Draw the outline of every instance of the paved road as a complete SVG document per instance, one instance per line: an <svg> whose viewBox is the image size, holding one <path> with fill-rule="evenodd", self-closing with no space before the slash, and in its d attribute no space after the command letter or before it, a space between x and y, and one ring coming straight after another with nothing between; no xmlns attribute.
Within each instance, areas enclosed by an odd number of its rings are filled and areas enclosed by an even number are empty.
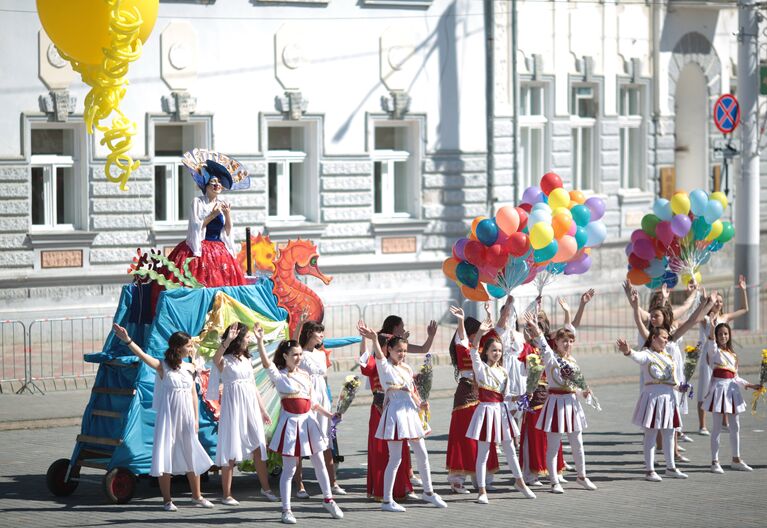
<svg viewBox="0 0 767 528"><path fill-rule="evenodd" d="M510 491L511 483L508 471L499 474L499 491L491 494L487 507L473 503L474 496L449 496L444 467L450 400L446 398L433 400L433 436L427 441L436 488L448 500L448 510L438 510L417 502L407 504L407 514L380 513L378 505L365 499L367 407L352 406L340 430L340 448L346 460L339 470L340 479L350 494L337 500L346 513L344 521L331 520L321 507L311 468L304 469L312 499L294 502L294 512L303 526L389 526L394 522L426 527L448 522L452 526L475 526L479 520L486 527L520 524L532 526L643 526L658 524L666 526L765 526L764 502L767 497L767 453L764 417L742 416L742 454L756 470L748 474L726 470L724 476L708 473L710 458L708 438L693 435L693 444L684 444L693 463L682 467L691 477L686 481L665 480L659 484L642 481L641 435L629 422L637 391L637 383L629 382L618 385L603 385L597 390L605 411L597 413L587 407L589 428L584 436L588 471L600 489L590 493L569 482L563 497L540 491L537 501L522 500L518 493ZM45 488L45 471L53 460L70 455L78 428L72 427L0 431L0 512L3 526L65 527L178 525L183 526L216 525L225 526L247 522L279 522L279 507L256 498L258 483L252 475L236 475L233 490L243 505L235 509L218 505L212 511L190 508L188 489L184 482L173 483L179 512L163 513L157 488L141 480L134 500L125 506L108 504L98 484L82 483L72 496L63 500L51 496ZM217 503L221 493L217 476L204 485L206 495ZM728 437L722 437L721 461L729 461ZM87 473L99 478L104 474L91 469Z"/></svg>

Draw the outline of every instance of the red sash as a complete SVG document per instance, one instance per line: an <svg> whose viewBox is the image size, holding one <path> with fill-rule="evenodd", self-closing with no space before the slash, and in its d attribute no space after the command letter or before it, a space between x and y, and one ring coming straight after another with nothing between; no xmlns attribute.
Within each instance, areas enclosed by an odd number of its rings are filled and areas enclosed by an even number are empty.
<svg viewBox="0 0 767 528"><path fill-rule="evenodd" d="M713 371L713 377L727 379L731 379L735 377L736 373L729 370L719 368L715 368Z"/></svg>
<svg viewBox="0 0 767 528"><path fill-rule="evenodd" d="M480 402L489 403L498 403L503 402L504 397L501 393L480 387L478 390L478 398Z"/></svg>
<svg viewBox="0 0 767 528"><path fill-rule="evenodd" d="M288 412L295 414L303 414L309 412L311 408L311 402L309 399L299 398L282 398L281 403L282 407Z"/></svg>

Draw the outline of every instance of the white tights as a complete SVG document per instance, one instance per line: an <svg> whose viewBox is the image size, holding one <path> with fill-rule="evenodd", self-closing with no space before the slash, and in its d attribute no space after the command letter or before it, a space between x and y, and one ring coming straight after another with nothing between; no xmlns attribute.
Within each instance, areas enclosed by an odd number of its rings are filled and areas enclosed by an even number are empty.
<svg viewBox="0 0 767 528"><path fill-rule="evenodd" d="M729 432L731 449L733 458L740 458L739 419L738 413L728 414L729 422ZM715 413L713 415L713 422L710 439L712 456L712 461L717 461L720 444L720 436L722 428L723 413Z"/></svg>
<svg viewBox="0 0 767 528"><path fill-rule="evenodd" d="M282 472L280 476L280 491L283 511L290 511L291 497L292 480L297 468L298 457L282 455L283 461ZM311 455L311 459L315 474L325 499L332 499L332 494L329 477L322 452L318 452Z"/></svg>
<svg viewBox="0 0 767 528"><path fill-rule="evenodd" d="M484 441L478 441L478 452L476 466L476 481L475 483L478 488L486 488L486 483L487 463L492 443ZM521 478L522 474L512 439L501 443L510 471L515 478Z"/></svg>
<svg viewBox="0 0 767 528"><path fill-rule="evenodd" d="M646 471L650 472L654 471L654 465L657 435L660 432L662 440L663 453L666 460L666 467L669 469L675 469L674 452L674 436L675 430L670 428L661 429L649 428L644 428L644 454Z"/></svg>
<svg viewBox="0 0 767 528"><path fill-rule="evenodd" d="M384 495L383 500L386 504L392 501L393 490L396 473L402 458L402 440L387 441L389 454L389 458L384 475ZM413 450L419 474L423 482L423 489L426 494L432 493L432 484L427 450L423 438L408 441Z"/></svg>
<svg viewBox="0 0 767 528"><path fill-rule="evenodd" d="M555 482L554 478L557 474L557 461L558 453L561 441L561 433L557 432L547 432L547 443L546 460L551 482ZM571 447L578 477L586 477L585 458L581 431L566 433Z"/></svg>

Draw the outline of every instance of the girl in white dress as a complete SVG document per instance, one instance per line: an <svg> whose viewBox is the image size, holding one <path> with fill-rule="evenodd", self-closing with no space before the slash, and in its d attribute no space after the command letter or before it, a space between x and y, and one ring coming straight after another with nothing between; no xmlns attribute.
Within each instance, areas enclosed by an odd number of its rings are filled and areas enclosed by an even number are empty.
<svg viewBox="0 0 767 528"><path fill-rule="evenodd" d="M407 340L398 336L392 336L387 342L388 359L384 356L376 333L359 321L358 329L363 338L371 340L376 359L376 365L380 381L385 394L382 413L375 437L388 442L389 459L384 474L384 495L381 510L392 512L405 512L405 508L394 501L392 497L395 476L402 457L402 441L406 439L413 450L423 485L424 492L421 498L439 508L446 508L447 504L433 490L429 462L424 437L431 431L425 430L418 412L419 408L428 409L428 402L421 402L414 385L412 369L404 362L407 352Z"/></svg>
<svg viewBox="0 0 767 528"><path fill-rule="evenodd" d="M468 342L462 343L470 352L475 381L478 387L478 402L467 432L467 437L478 441L478 450L476 466L476 482L479 494L477 502L481 504L488 504L486 489L486 467L490 449L494 448L493 444L501 444L512 474L515 478L515 488L529 499L534 499L535 495L524 482L514 446L514 440L519 437L519 430L506 405L506 401L511 401L515 398L511 391L511 380L501 363L503 352L500 338L492 336L484 340L481 353L478 351L482 337L492 329L491 321L484 321L473 339L472 347L468 347ZM459 318L459 325L463 323L463 311L456 307L451 307L451 312Z"/></svg>
<svg viewBox="0 0 767 528"><path fill-rule="evenodd" d="M678 402L675 391L681 391L679 373L675 359L667 351L669 333L664 327L653 327L644 347L638 352L631 350L625 340L619 339L616 344L619 350L641 366L643 384L631 422L644 429L644 453L646 473L645 480L653 482L661 482L661 477L654 471L655 446L657 435L661 434L666 462L666 476L683 479L688 477L676 468L672 450L674 431L680 425L680 416Z"/></svg>
<svg viewBox="0 0 767 528"><path fill-rule="evenodd" d="M165 511L177 511L171 497L171 475L186 474L191 488L193 504L198 507L212 508L213 504L201 495L199 475L207 471L214 464L198 440L199 420L198 397L194 380L195 371L192 365L182 360L192 354L194 347L190 336L183 332L175 332L170 337L163 361L147 354L128 336L126 329L114 323L113 328L116 337L125 343L131 351L148 366L156 371L155 390L152 408L157 411L154 429L152 460L150 475L158 478Z"/></svg>
<svg viewBox="0 0 767 528"><path fill-rule="evenodd" d="M708 387L713 369L708 360L707 354L703 353L704 346L708 340L709 324L715 327L721 323L729 323L748 312L747 286L744 275L739 275L738 285L742 293L742 308L733 312L722 313L724 308L722 295L717 292L715 302L707 315L711 322L700 322L698 345L700 353L699 362L697 392L699 427L699 434L706 436L710 434L706 427L705 411L703 402L708 392ZM725 415L723 425L727 425L727 416Z"/></svg>
<svg viewBox="0 0 767 528"><path fill-rule="evenodd" d="M704 410L713 413L713 421L711 435L711 447L712 457L711 472L721 474L723 470L718 460L719 440L724 416L729 417L729 429L732 458L731 468L735 470L748 471L753 471L740 457L739 420L739 414L745 411L746 405L740 392L739 387L747 389L759 389L760 385L749 383L738 375L738 358L732 347L730 326L724 322L715 326L711 325L711 330L704 349L709 363L713 368L711 380L703 405Z"/></svg>
<svg viewBox="0 0 767 528"><path fill-rule="evenodd" d="M557 494L565 493L562 486L553 476L557 475L557 458L562 432L567 435L572 451L577 473L576 483L588 490L596 490L597 486L587 479L582 436L582 430L587 427L586 418L580 403L577 398L577 393L586 399L591 391L574 388L562 375L562 367L568 367L573 370L579 369L571 353L574 340L574 335L571 330L563 328L557 331L554 336L557 352L551 349L533 318L529 314L526 318L527 331L541 352L548 385L548 394L535 428L546 432L547 440L546 460L552 484L551 492Z"/></svg>
<svg viewBox="0 0 767 528"><path fill-rule="evenodd" d="M299 368L303 353L297 341L291 340L281 342L275 352L273 361L268 358L265 351L263 330L257 322L253 331L256 338L262 364L280 396L282 407L278 423L269 446L270 450L282 455L283 463L280 479L280 491L282 502L282 522L286 524L295 524L296 520L291 510L291 484L300 457L307 456L311 458L324 499L323 505L333 518L343 518L343 513L334 500L322 453L327 448L328 442L315 417L315 412L327 415L331 414L314 402L312 383L309 375Z"/></svg>
<svg viewBox="0 0 767 528"><path fill-rule="evenodd" d="M219 396L219 377L223 383L223 391L221 395L221 409L218 427L218 440L216 456L216 463L221 469L221 479L223 495L222 504L234 506L240 504L231 495L232 476L234 465L246 459L253 459L261 486L261 494L271 501L276 501L277 497L271 491L266 464L267 453L264 424L271 424L271 419L264 405L255 383L248 345L250 334L246 325L241 323L235 323L228 327L224 333L225 337L212 359L214 372L208 386L208 400L217 400Z"/></svg>

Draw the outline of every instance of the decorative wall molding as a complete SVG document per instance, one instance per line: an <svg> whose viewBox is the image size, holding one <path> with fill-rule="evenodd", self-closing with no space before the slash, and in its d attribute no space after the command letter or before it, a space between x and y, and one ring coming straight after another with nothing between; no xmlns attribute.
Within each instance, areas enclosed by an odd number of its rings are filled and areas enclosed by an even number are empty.
<svg viewBox="0 0 767 528"><path fill-rule="evenodd" d="M40 95L38 99L41 112L48 114L55 122L67 122L69 114L73 114L75 110L77 98L69 95L68 89L60 89L58 90L52 90L46 95Z"/></svg>
<svg viewBox="0 0 767 528"><path fill-rule="evenodd" d="M384 112L388 113L391 118L397 120L402 119L405 114L409 111L411 101L411 97L403 90L392 90L388 96L381 96L381 106Z"/></svg>
<svg viewBox="0 0 767 528"><path fill-rule="evenodd" d="M197 99L186 91L174 91L168 96L162 96L161 101L161 105L164 112L171 115L173 121L187 122L196 110Z"/></svg>
<svg viewBox="0 0 767 528"><path fill-rule="evenodd" d="M286 91L283 96L275 96L275 107L277 111L283 113L288 120L300 120L308 108L308 100L304 98L300 91Z"/></svg>

